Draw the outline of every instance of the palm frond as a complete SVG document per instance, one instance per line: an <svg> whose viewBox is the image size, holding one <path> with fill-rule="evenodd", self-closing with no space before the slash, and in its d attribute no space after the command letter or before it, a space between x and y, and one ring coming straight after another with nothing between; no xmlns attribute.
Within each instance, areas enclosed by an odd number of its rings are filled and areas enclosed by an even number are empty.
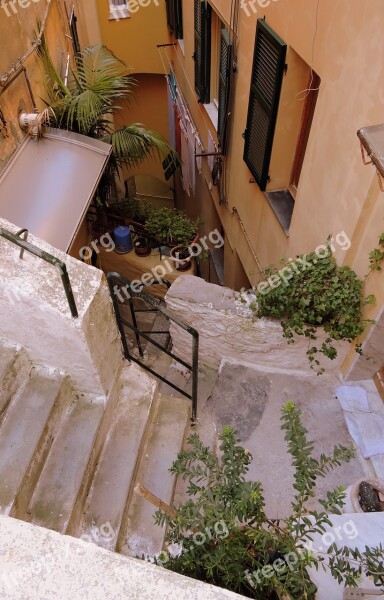
<svg viewBox="0 0 384 600"><path fill-rule="evenodd" d="M162 135L155 131L147 129L141 124L137 123L124 127L103 137L103 141L111 144L113 148L113 153L117 166L128 165L133 166L137 165L145 158L153 154L157 154L161 160L170 153L176 164L179 164L179 159L177 154L171 146Z"/></svg>

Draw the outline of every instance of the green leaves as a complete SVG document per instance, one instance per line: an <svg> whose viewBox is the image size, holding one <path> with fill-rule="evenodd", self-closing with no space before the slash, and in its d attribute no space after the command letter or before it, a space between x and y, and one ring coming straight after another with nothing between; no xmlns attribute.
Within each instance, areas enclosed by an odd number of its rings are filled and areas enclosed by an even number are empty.
<svg viewBox="0 0 384 600"><path fill-rule="evenodd" d="M188 438L188 449L179 454L170 471L186 480L188 499L176 509L176 517L171 517L159 510L156 514L156 523L168 526L168 541L175 542L183 548L179 557L170 559L164 566L175 571L259 600L272 600L277 589L295 600L313 600L316 589L307 572L309 566L327 568L329 561L332 574L342 583L354 586L361 567L350 563L349 558L360 557L373 577L379 581L383 558L382 550L375 549L360 553L356 550L330 548L327 555L317 553L310 545L315 535L323 535L332 524L329 514L340 514L346 493L341 486L328 492L326 498L319 501L323 510L319 512L307 509L306 504L313 494L317 479L353 456L353 449L336 445L331 455L321 454L318 459L313 456L313 443L307 439L307 431L302 423L301 414L294 402L287 402L281 410L281 425L294 468L294 497L291 516L283 520L268 519L261 484L246 480L252 455L240 445L236 431L226 425L219 436L219 458L204 445L195 433Z"/></svg>
<svg viewBox="0 0 384 600"><path fill-rule="evenodd" d="M111 163L112 172L122 165L136 166L147 156L154 154L162 159L169 154L175 163L179 165L179 158L173 149L159 133L145 128L141 123L123 126L121 129L115 130L114 117L117 111L121 108L120 103L129 101L137 84L135 79L128 74L126 65L120 60L105 46L99 45L86 48L77 54L75 67L71 72L66 85L53 63L44 37L37 51L45 69L49 102L55 113L57 126L110 143L113 148Z"/></svg>
<svg viewBox="0 0 384 600"><path fill-rule="evenodd" d="M261 294L255 290L257 301L256 316L281 319L283 334L289 344L294 342L294 334L301 335L313 340L317 339L318 326L322 326L328 335L326 340L321 343L320 347L313 345L308 349L307 354L311 367L319 374L325 371L320 366L319 353L333 360L337 355L337 349L333 341L344 340L351 342L364 331L365 323L361 317L362 304L375 302L374 296L368 296L364 301L362 293L363 282L358 279L354 271L348 267L339 267L329 250L328 256L320 258L316 253L297 257L295 270L289 261L282 259L281 263L289 270L291 275L284 285L282 280L277 287L270 286L268 293ZM279 269L272 266L266 270L267 281L273 275L280 280Z"/></svg>

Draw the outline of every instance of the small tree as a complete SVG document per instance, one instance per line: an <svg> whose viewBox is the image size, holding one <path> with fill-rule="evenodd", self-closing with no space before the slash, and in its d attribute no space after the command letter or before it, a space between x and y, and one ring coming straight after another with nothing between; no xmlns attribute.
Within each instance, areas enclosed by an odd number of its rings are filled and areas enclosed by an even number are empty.
<svg viewBox="0 0 384 600"><path fill-rule="evenodd" d="M179 554L159 559L166 567L181 573L259 600L276 599L276 594L296 600L312 599L317 589L306 572L308 567L329 566L333 575L347 585L356 586L358 576L364 567L372 575L380 573L383 557L382 547L361 553L331 547L329 556L316 554L309 549L308 544L314 534L323 534L326 524L330 525L329 513L340 514L345 497L344 489L340 486L327 494L327 498L320 501L323 510L319 512L306 508L307 501L313 496L317 478L322 477L331 469L352 458L354 452L352 447L336 446L331 456L321 455L319 459L312 457L313 444L307 440L307 432L301 422L301 414L294 403L286 403L281 412L282 427L294 468L294 497L292 503L292 514L284 520L270 520L266 514L262 487L259 482L246 481L245 476L252 458L249 452L240 446L235 431L225 425L220 435L220 459L204 446L196 434L189 436L190 449L179 454L170 471L188 481L188 500L176 509L175 517L158 510L155 519L158 525L168 524L168 541L178 544ZM376 582L382 585L384 580L377 575ZM354 566L355 558L361 562Z"/></svg>

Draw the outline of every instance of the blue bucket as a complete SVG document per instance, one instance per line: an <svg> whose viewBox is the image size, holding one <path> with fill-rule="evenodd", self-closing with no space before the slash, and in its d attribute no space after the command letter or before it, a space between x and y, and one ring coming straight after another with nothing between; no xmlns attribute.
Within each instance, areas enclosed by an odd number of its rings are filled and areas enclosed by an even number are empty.
<svg viewBox="0 0 384 600"><path fill-rule="evenodd" d="M118 254L123 254L127 253L131 251L133 247L130 228L126 226L119 226L114 229L115 252L120 253Z"/></svg>

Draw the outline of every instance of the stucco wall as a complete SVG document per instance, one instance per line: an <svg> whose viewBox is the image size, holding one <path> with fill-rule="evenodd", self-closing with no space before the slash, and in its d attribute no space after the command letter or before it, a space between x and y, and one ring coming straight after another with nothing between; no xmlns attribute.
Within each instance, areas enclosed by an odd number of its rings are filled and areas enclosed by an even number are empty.
<svg viewBox="0 0 384 600"><path fill-rule="evenodd" d="M21 344L28 352L33 363L61 368L71 377L78 391L88 392L105 395L109 392L117 370L121 367L122 356L121 343L106 282L102 272L66 255L37 238L28 236L31 243L62 260L66 263L79 315L77 319L72 317L67 302L58 269L26 252L23 259L19 259L19 249L0 236L0 336L11 342ZM0 226L15 232L20 228L0 218Z"/></svg>
<svg viewBox="0 0 384 600"><path fill-rule="evenodd" d="M0 63L0 107L7 126L2 129L0 121L0 173L11 156L25 136L25 132L19 127L18 118L20 112L33 113L34 109L25 79L22 73L5 91L3 87L12 76L3 79L4 75L31 49L32 42L36 39L37 34L49 7L48 15L44 31L49 49L59 73L64 74L67 61L68 52L73 62L73 47L64 0L51 0L49 5L46 0L27 0L13 3L13 9L8 1L4 0L0 6L0 38L1 42ZM45 74L42 69L35 50L23 63L29 78L34 99L38 110L45 109L43 99L47 99L45 83ZM74 4L80 43L83 46L88 44L88 37L83 29L83 25L87 14L83 8L83 0L75 0L69 4Z"/></svg>
<svg viewBox="0 0 384 600"><path fill-rule="evenodd" d="M230 289L210 284L199 278L188 275L182 275L172 285L166 296L167 306L173 314L199 331L199 357L201 361L213 367L218 367L223 359L231 360L252 366L261 366L269 370L305 373L316 376L315 372L310 369L306 353L308 341L297 336L294 344L288 345L282 334L282 328L278 321L264 318L253 320L249 311L239 300L239 294ZM175 353L181 357L190 359L191 336L178 326L171 323L171 333ZM332 361L324 357L322 365L328 373L337 372L348 347L346 343L337 343L338 357ZM317 344L321 344L326 335L319 334Z"/></svg>

